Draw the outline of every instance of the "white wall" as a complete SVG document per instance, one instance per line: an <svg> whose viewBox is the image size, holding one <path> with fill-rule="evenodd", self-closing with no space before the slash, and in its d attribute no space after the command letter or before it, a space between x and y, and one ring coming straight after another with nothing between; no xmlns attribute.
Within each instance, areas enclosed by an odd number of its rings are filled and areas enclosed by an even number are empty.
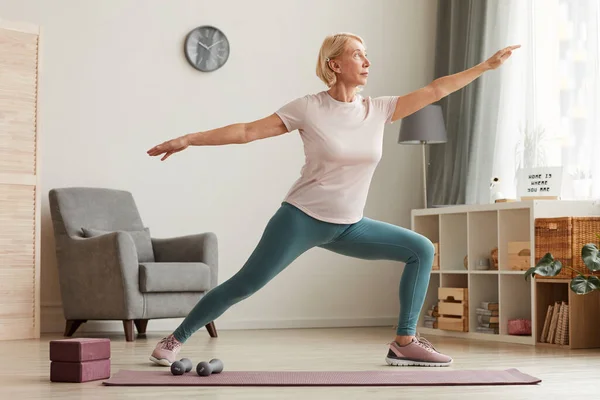
<svg viewBox="0 0 600 400"><path fill-rule="evenodd" d="M264 227L298 174L303 162L302 144L296 133L245 145L190 149L162 163L146 155L146 150L159 142L185 133L261 118L296 97L325 89L314 73L317 51L325 34L348 30L364 36L372 63L370 81L363 94L373 96L406 93L428 83L433 77L436 0L327 0L256 0L252 1L154 0L0 0L0 18L40 24L43 31L40 97L41 180L44 195L42 237L42 331L62 331L63 325L47 193L51 188L77 185L114 187L133 191L143 218L154 236L161 237L208 231L217 232L220 242L220 282L235 274L255 246ZM317 249L307 252L257 294L230 309L217 322L218 329L256 327L325 326L395 324L398 311L398 284L403 266L394 263L356 260ZM365 215L410 228L410 208L421 207L420 149L396 144L398 122L388 128L383 159L375 175ZM224 69L208 74L197 72L186 63L181 44L188 31L204 23L220 27L230 39L232 53ZM121 322L89 322L84 330L122 329ZM178 320L151 321L148 330L174 329Z"/></svg>

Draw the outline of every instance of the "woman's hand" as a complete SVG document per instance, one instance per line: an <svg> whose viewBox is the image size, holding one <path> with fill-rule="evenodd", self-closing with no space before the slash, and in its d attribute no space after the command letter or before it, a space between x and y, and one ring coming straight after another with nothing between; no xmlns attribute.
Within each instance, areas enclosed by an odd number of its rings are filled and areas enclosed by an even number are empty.
<svg viewBox="0 0 600 400"><path fill-rule="evenodd" d="M151 156L158 156L162 154L166 154L162 157L161 161L165 160L170 156L187 148L190 144L188 139L185 135L162 143L154 147L146 152Z"/></svg>
<svg viewBox="0 0 600 400"><path fill-rule="evenodd" d="M500 50L487 60L484 63L487 68L492 70L497 68L500 66L512 55L512 51L521 47L521 45L513 45Z"/></svg>

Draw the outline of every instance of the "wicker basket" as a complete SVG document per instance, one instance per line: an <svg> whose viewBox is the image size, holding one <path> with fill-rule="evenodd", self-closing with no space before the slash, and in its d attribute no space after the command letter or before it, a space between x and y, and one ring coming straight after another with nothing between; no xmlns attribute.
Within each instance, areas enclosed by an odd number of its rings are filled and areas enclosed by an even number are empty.
<svg viewBox="0 0 600 400"><path fill-rule="evenodd" d="M587 276L592 275L600 276L600 271L594 272L590 271L584 263L581 256L581 250L584 245L589 243L593 243L599 246L598 239L595 235L600 234L600 217L572 217L572 253L573 257L572 268L582 273Z"/></svg>
<svg viewBox="0 0 600 400"><path fill-rule="evenodd" d="M572 267L573 261L572 228L572 217L562 217L558 218L535 218L535 264L547 253L551 253L553 257L561 262L565 266ZM571 279L574 275L571 270L563 268L556 276L546 278L561 279Z"/></svg>

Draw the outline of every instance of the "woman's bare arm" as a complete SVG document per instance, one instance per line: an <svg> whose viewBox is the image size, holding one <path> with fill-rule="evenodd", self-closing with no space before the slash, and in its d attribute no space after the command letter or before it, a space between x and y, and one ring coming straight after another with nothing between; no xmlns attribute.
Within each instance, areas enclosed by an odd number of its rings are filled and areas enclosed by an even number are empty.
<svg viewBox="0 0 600 400"><path fill-rule="evenodd" d="M436 79L428 85L422 88L405 95L398 98L392 120L393 121L403 118L421 109L428 105L436 102L454 92L468 85L487 71L495 69L502 65L512 54L513 50L518 49L520 45L507 47L497 52L487 60L473 67L463 71Z"/></svg>
<svg viewBox="0 0 600 400"><path fill-rule="evenodd" d="M287 130L281 119L275 113L265 118L248 123L239 123L230 125L212 130L189 134L185 136L190 145L197 146L236 144L242 144L283 134L287 132Z"/></svg>
<svg viewBox="0 0 600 400"><path fill-rule="evenodd" d="M210 146L234 144L243 144L287 133L287 129L280 117L276 113L264 118L248 123L238 123L229 125L211 130L187 134L183 136L164 142L154 147L146 152L151 156L158 156L164 154L162 161L166 160L171 155L181 151L190 146Z"/></svg>

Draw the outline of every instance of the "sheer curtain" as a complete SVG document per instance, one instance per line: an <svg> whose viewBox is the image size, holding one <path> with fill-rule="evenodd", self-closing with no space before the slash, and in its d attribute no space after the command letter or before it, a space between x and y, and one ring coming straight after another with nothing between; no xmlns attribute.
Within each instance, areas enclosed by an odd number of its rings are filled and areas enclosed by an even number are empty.
<svg viewBox="0 0 600 400"><path fill-rule="evenodd" d="M581 199L600 198L600 166L596 161L600 148L600 0L507 0L490 3L486 16L484 55L488 57L499 49L512 44L523 45L500 69L489 72L482 77L480 101L484 103L483 110L478 113L475 124L477 132L471 151L479 156L471 157L467 176L466 203L488 203L490 199L489 183L493 176L499 178L497 189L506 197L515 198L519 167L562 166L565 175L562 199Z"/></svg>

